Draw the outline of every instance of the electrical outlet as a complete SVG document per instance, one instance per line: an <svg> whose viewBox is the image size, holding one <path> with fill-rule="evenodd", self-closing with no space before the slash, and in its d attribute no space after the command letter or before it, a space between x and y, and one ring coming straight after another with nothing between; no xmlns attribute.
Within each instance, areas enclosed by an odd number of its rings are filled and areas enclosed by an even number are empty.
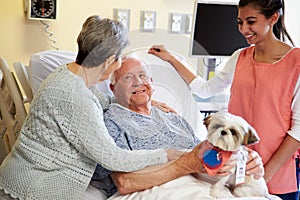
<svg viewBox="0 0 300 200"><path fill-rule="evenodd" d="M141 16L140 27L141 31L152 32L154 32L156 24L156 12L152 11L141 11L140 18Z"/></svg>
<svg viewBox="0 0 300 200"><path fill-rule="evenodd" d="M119 9L115 8L114 10L113 8L113 17L114 19L119 21L123 23L123 24L126 28L128 31L129 29L130 14L130 10L128 9Z"/></svg>
<svg viewBox="0 0 300 200"><path fill-rule="evenodd" d="M181 33L185 31L183 31L184 23L184 14L182 14L170 13L169 18L169 28L170 32L175 33Z"/></svg>
<svg viewBox="0 0 300 200"><path fill-rule="evenodd" d="M191 14L187 14L186 16L185 27L185 32L186 34L190 34L192 32L193 22L193 16Z"/></svg>

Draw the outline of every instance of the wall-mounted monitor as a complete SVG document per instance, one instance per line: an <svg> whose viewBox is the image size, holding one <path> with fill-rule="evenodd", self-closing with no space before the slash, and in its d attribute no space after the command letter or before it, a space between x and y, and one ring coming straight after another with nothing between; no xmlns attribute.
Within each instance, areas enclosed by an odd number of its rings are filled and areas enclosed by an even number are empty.
<svg viewBox="0 0 300 200"><path fill-rule="evenodd" d="M195 7L193 17L193 24L191 37L190 52L191 57L195 57L218 58L223 57L225 58L231 55L233 52L239 48L249 46L245 39L239 31L238 29L237 18L238 10L237 6L237 2L224 2L218 1L196 0L195 3Z"/></svg>

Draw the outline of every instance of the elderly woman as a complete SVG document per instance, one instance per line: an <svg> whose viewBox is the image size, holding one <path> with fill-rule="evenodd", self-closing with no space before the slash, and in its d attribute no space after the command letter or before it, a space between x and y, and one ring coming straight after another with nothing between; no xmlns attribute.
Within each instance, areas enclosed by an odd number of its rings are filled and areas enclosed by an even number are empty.
<svg viewBox="0 0 300 200"><path fill-rule="evenodd" d="M107 79L112 72L120 67L121 60L120 55L128 41L124 26L119 22L108 19L102 19L98 16L91 16L84 23L77 40L79 51L75 62L60 66L43 82L31 104L29 112L21 131L21 135L12 151L3 162L0 168L0 199L47 199L52 200L56 199L71 200L81 199L90 181L97 163L113 171L133 171L150 165L167 162L168 158L176 157L177 152L161 150L132 152L123 150L117 147L113 140L109 135L103 121L103 111L98 97L91 92L90 88L99 82Z"/></svg>

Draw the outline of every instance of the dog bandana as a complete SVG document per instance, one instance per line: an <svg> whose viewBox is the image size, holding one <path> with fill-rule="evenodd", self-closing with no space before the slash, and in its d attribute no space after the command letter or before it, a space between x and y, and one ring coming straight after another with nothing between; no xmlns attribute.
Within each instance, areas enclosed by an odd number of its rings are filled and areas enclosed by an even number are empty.
<svg viewBox="0 0 300 200"><path fill-rule="evenodd" d="M205 141L204 141L202 146L201 149L201 158L205 169L208 175L213 176L217 173L220 168L228 161L233 152L229 151L225 151L219 148L212 146L207 140Z"/></svg>

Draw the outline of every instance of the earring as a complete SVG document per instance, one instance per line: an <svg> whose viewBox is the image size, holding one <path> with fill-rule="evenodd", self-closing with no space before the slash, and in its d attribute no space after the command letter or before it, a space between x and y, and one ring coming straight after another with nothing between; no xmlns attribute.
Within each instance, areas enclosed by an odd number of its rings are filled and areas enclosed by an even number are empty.
<svg viewBox="0 0 300 200"><path fill-rule="evenodd" d="M114 59L110 59L108 60L107 58L107 64L110 65L114 62Z"/></svg>

